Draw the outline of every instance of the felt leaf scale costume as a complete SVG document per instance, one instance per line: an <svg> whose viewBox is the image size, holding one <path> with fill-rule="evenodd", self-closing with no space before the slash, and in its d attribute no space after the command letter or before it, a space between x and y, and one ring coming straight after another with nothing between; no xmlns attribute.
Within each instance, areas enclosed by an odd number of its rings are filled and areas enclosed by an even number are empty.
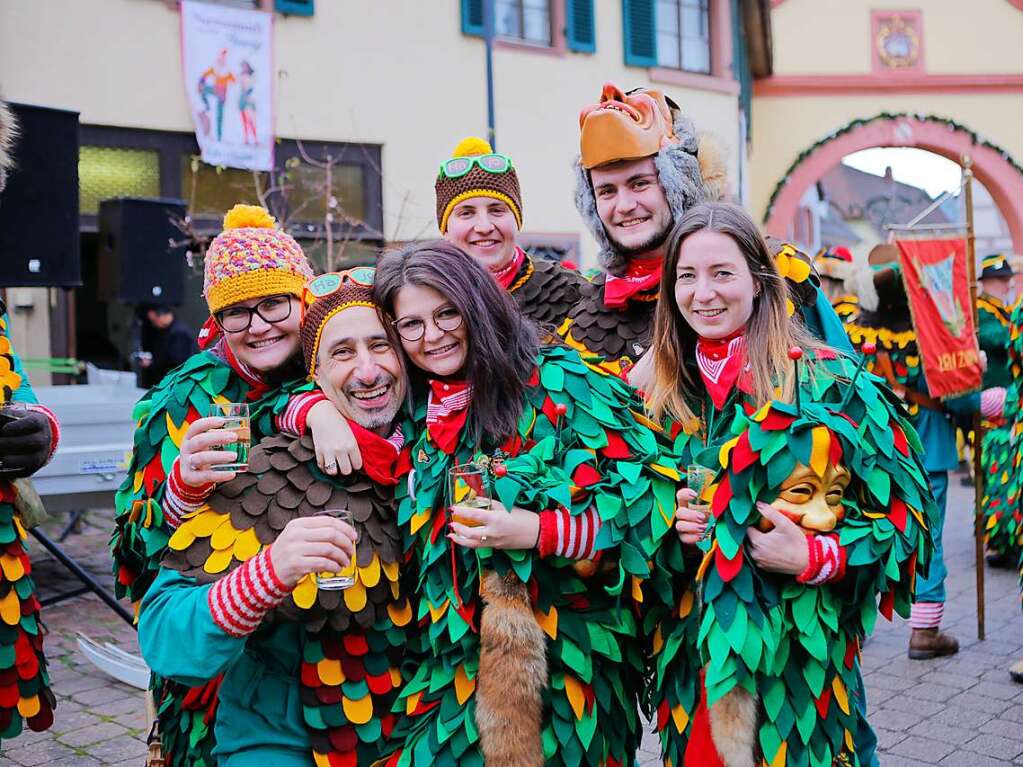
<svg viewBox="0 0 1023 767"><path fill-rule="evenodd" d="M20 734L25 726L34 731L44 731L52 725L56 703L50 685L43 645L45 630L40 618L40 607L31 573L31 564L25 543L27 536L15 504L17 490L13 482L0 480L0 744ZM8 337L6 308L0 300L0 402L36 403L36 399Z"/></svg>
<svg viewBox="0 0 1023 767"><path fill-rule="evenodd" d="M204 349L171 372L136 404L133 414L136 424L132 456L125 479L115 496L116 519L111 541L116 593L138 605L156 578L168 541L184 515L200 507L214 488L191 488L183 482L177 461L182 439L193 422L209 414L212 403L248 402L255 406L274 386L236 358L211 318L205 329ZM213 240L206 254L204 292L211 314L239 302L275 295L301 295L302 286L313 275L296 241L280 229L264 209L238 204L224 218L224 231ZM152 687L156 696L164 757L170 766L212 767L213 726L217 705L217 679L191 689L172 682L154 678ZM264 434L276 432L269 413L256 407L251 418L253 444Z"/></svg>
<svg viewBox="0 0 1023 767"><path fill-rule="evenodd" d="M570 349L550 348L540 351L516 434L504 444L477 444L463 427L446 452L435 442L426 424L427 402L418 403L417 423L422 429L412 451L414 482L410 490L399 485L399 521L408 538L419 599L416 617L422 626L420 658L399 699L395 751L386 762L389 767L496 764L516 746L510 739L536 745L518 764L630 766L642 732L637 706L648 679L654 679L648 698L665 704L664 727L676 727L676 738L683 739L695 698L695 677L673 667L683 632L663 633L658 624L673 614L679 622L693 621L691 583L672 527L677 470L628 387ZM455 466L497 458L504 468L493 479L493 496L503 504L537 512L561 507L575 516L595 507L601 519L596 562L580 562L558 557L540 557L536 550L474 550L456 546L444 535L449 521L448 470ZM535 691L540 700L510 721L494 718L504 699L522 700L524 691ZM516 636L523 602L530 625L541 628L546 661L535 656L536 645ZM517 647L522 657L493 658L494 647ZM645 643L645 629L659 639Z"/></svg>
<svg viewBox="0 0 1023 767"><path fill-rule="evenodd" d="M313 761L317 766L371 764L378 756L396 721L390 711L402 679L400 668L412 616L411 604L400 586L401 543L395 515L394 486L407 470L407 455L382 438L352 423L359 445L376 459L363 471L336 480L320 472L311 437L274 436L263 439L250 453L249 471L220 487L205 506L189 515L171 538L163 570L143 605L139 636L148 661L176 677L223 675L217 730L217 752L225 755L252 749L254 755L273 742L296 753L311 746ZM351 509L359 535L353 586L344 590L320 591L312 574L263 603L263 615L252 619L239 604L252 604L241 579L253 562L258 562L290 520L332 509ZM285 700L254 701L249 690L261 681L248 675L288 675L275 682ZM171 629L181 614L194 614L199 624ZM264 717L275 724L270 736L253 717ZM183 630L196 638L182 651Z"/></svg>
<svg viewBox="0 0 1023 767"><path fill-rule="evenodd" d="M863 693L859 667L860 643L871 630L878 614L908 616L916 571L926 569L931 547L929 527L936 512L920 457L921 446L900 405L867 375L854 378L854 365L843 358L827 358L802 367L799 407L776 400L757 410L740 393L732 397L711 440L718 476L711 490L713 525L701 571L703 607L699 636L701 654L707 663L705 682L713 740L723 755L738 731L754 729L754 761L722 761L717 763L824 767L836 764L858 765L857 735L866 725L858 699ZM809 571L798 577L762 571L753 562L747 544L747 527L763 522L757 502L773 503L808 532ZM756 702L755 710L734 705L745 698Z"/></svg>

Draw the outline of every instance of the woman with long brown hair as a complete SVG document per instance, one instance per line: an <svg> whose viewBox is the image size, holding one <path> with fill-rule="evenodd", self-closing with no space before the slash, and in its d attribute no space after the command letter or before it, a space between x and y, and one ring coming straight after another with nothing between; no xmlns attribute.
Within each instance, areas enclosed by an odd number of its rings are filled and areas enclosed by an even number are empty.
<svg viewBox="0 0 1023 767"><path fill-rule="evenodd" d="M933 510L915 436L900 406L851 360L818 342L789 311L789 291L761 234L742 208L722 202L694 206L674 227L665 260L652 349L631 380L647 392L647 408L655 418L677 421L689 436L682 450L691 463L690 479L705 471L713 477L706 489L679 489L676 528L682 541L703 550L700 652L704 664L704 697L693 722L685 764L721 765L876 763L875 740L866 720L859 666L859 645L873 624L879 594L882 614L907 613L916 563L925 563L930 546L925 519Z"/></svg>
<svg viewBox="0 0 1023 767"><path fill-rule="evenodd" d="M407 526L411 576L419 585L417 615L423 623L423 642L414 675L402 692L403 711L392 734L397 750L388 765L631 765L642 733L637 709L644 665L641 626L628 604L650 582L650 611L678 609L667 568L647 569L666 541L678 553L681 546L669 527L674 471L658 446L632 390L565 347L540 347L535 329L519 313L509 294L473 259L450 243L438 241L384 256L378 265L374 294L407 357L414 403L413 476L406 494L399 489L399 523Z"/></svg>

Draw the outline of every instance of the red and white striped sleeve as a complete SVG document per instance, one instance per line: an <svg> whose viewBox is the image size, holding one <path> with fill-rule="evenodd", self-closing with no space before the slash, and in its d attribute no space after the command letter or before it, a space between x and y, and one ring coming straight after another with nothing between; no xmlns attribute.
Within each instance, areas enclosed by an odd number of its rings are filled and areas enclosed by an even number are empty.
<svg viewBox="0 0 1023 767"><path fill-rule="evenodd" d="M541 558L553 555L579 560L592 559L596 553L596 537L601 525L601 520L595 508L591 506L579 515L573 515L564 507L540 512L539 517L540 528L537 546Z"/></svg>
<svg viewBox="0 0 1023 767"><path fill-rule="evenodd" d="M41 404L33 403L27 405L27 409L41 414L45 416L49 423L51 431L51 442L49 454L46 461L48 463L53 457L57 449L60 438L60 428L59 421L53 411Z"/></svg>
<svg viewBox="0 0 1023 767"><path fill-rule="evenodd" d="M327 399L321 391L304 392L294 395L290 398L283 412L276 416L275 420L278 431L287 434L300 437L305 435L307 427L306 420L309 412L313 406Z"/></svg>
<svg viewBox="0 0 1023 767"><path fill-rule="evenodd" d="M841 546L837 535L807 535L807 542L809 559L807 567L797 578L798 582L810 585L819 585L830 582L841 580L846 573L847 555L845 547Z"/></svg>
<svg viewBox="0 0 1023 767"><path fill-rule="evenodd" d="M290 591L275 573L268 547L226 576L217 581L209 591L208 602L213 621L229 636L242 637L249 635L259 626L267 612L282 603L287 597Z"/></svg>
<svg viewBox="0 0 1023 767"><path fill-rule="evenodd" d="M200 508L215 489L215 483L209 483L200 487L194 487L185 483L181 476L180 469L180 456L174 461L165 486L162 507L165 521L175 529L179 526L184 515Z"/></svg>

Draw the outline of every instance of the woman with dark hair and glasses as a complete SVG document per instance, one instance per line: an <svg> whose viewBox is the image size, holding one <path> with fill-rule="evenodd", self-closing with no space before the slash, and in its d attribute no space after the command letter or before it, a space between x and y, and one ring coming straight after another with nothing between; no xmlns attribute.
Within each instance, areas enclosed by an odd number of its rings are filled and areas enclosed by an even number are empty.
<svg viewBox="0 0 1023 767"><path fill-rule="evenodd" d="M681 567L681 544L670 528L676 470L661 448L632 389L565 347L540 348L536 330L516 309L513 299L474 259L448 242L437 241L383 256L378 265L374 294L407 357L417 434L412 444L413 479L399 490L399 522L407 532L411 575L417 583L422 636L421 656L402 692L391 765L631 765L643 731L637 707L644 684L643 621L680 608L672 564L659 561L673 552Z"/></svg>
<svg viewBox="0 0 1023 767"><path fill-rule="evenodd" d="M880 613L908 615L917 569L926 570L935 508L921 460L921 446L899 401L859 364L816 341L794 315L783 275L789 264L774 258L751 218L740 207L709 202L687 210L670 235L662 273L651 352L630 378L646 392L650 415L683 425L679 451L690 464L687 476L711 475L702 491L689 487L678 490L677 530L683 543L702 549L699 654L704 663L704 697L691 725L687 752L671 755L675 765L876 765L876 741L866 720L866 703L859 665L861 643Z"/></svg>
<svg viewBox="0 0 1023 767"><path fill-rule="evenodd" d="M138 603L151 587L170 537L185 516L199 509L218 484L235 478L235 472L216 468L235 460L235 453L221 448L237 440L235 433L223 428L224 419L210 415L213 403L257 403L291 378L304 378L299 332L301 291L313 272L297 241L276 226L273 218L262 208L238 204L224 218L224 231L213 240L206 254L204 293L212 316L199 336L203 350L169 373L135 407L136 427L133 455L124 482L115 497L117 515L111 544L118 594ZM193 763L205 758L210 765L216 682L206 690L191 690L164 680L154 680L164 751L170 764ZM323 428L315 430L318 450L334 451L351 433L332 405L317 406L318 398L298 397L275 425L257 411L251 419L252 445L277 426L301 431L307 418L323 417Z"/></svg>

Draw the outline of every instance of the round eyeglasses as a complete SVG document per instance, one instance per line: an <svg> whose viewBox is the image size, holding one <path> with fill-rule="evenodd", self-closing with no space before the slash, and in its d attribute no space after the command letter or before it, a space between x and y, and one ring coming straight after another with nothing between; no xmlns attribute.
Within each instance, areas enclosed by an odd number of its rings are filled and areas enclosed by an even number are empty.
<svg viewBox="0 0 1023 767"><path fill-rule="evenodd" d="M232 306L215 313L214 318L221 330L227 333L239 333L248 330L251 325L253 315L257 315L265 322L269 324L278 323L289 318L292 310L291 296L286 294L266 297L252 307L240 306Z"/></svg>
<svg viewBox="0 0 1023 767"><path fill-rule="evenodd" d="M426 330L426 323L423 319L415 317L408 317L395 320L391 324L403 339L410 342L418 341L424 337ZM432 315L431 320L434 326L444 332L451 332L459 328L463 322L462 314L452 306L447 306L437 309Z"/></svg>

